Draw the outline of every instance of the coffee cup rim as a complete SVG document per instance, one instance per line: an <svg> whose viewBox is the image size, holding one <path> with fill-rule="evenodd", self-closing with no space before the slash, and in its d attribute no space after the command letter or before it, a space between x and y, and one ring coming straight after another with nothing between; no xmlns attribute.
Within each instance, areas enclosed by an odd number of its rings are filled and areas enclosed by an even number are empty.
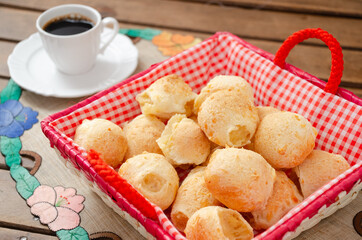
<svg viewBox="0 0 362 240"><path fill-rule="evenodd" d="M79 36L88 34L90 32L95 31L95 30L100 24L101 20L101 16L99 12L95 9L89 6L84 5L80 4L62 4L64 5L59 5L48 9L39 15L39 16L36 21L36 27L38 31L45 35L50 37L61 38L70 38L79 37ZM96 16L97 20L94 26L90 29L84 32L76 34L70 35L57 35L46 32L40 24L41 19L47 14L48 14L61 8L65 8L66 7L74 7L86 9L92 11Z"/></svg>

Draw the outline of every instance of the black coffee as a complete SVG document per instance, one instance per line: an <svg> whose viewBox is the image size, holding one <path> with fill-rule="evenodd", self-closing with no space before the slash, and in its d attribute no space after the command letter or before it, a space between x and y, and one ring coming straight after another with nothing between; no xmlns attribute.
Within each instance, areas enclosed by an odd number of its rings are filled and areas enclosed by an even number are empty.
<svg viewBox="0 0 362 240"><path fill-rule="evenodd" d="M81 33L86 31L90 29L94 26L93 22L85 18L78 18L62 17L49 21L43 28L46 32L57 35L72 35Z"/></svg>

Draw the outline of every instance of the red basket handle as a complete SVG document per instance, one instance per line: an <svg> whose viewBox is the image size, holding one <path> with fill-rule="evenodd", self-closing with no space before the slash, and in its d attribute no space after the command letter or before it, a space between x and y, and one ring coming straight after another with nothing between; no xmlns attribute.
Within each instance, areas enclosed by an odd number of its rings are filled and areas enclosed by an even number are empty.
<svg viewBox="0 0 362 240"><path fill-rule="evenodd" d="M325 86L324 91L335 94L341 81L342 76L343 72L343 58L342 49L340 45L336 39L330 34L326 31L319 28L312 28L308 29L304 29L294 33L286 39L277 52L274 59L274 63L279 67L284 68L286 59L291 49L299 43L307 39L312 38L316 38L321 40L327 45L331 52L332 60L330 76L326 85Z"/></svg>

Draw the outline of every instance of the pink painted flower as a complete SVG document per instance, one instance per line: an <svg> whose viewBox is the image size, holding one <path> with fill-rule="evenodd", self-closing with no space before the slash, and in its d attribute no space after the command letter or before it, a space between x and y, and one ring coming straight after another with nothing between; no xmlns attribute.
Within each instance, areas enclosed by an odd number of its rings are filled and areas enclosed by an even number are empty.
<svg viewBox="0 0 362 240"><path fill-rule="evenodd" d="M51 230L56 231L63 229L69 230L77 227L80 223L80 218L79 213L84 207L83 203L85 199L82 195L76 195L76 190L72 188L65 188L58 186L53 188L45 185L41 185L36 188L32 196L27 199L27 203L31 208L31 214L39 216L41 224L47 224Z"/></svg>

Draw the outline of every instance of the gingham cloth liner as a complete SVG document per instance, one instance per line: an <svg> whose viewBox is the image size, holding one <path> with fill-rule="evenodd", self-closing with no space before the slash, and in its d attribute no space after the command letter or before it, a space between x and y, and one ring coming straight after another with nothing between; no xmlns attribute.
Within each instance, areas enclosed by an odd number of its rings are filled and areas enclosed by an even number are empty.
<svg viewBox="0 0 362 240"><path fill-rule="evenodd" d="M213 77L221 74L242 76L253 86L255 94L255 101L257 105L269 105L281 109L298 113L307 118L319 132L316 142L316 148L343 155L353 167L312 195L291 211L287 215L271 228L256 237L256 240L266 236L270 232L279 227L293 215L312 202L347 176L354 170L361 167L361 162L356 164L360 157L362 114L361 107L334 95L325 92L308 82L276 66L270 61L264 58L242 45L234 35L221 33L217 38L211 38L192 48L162 63L146 74L129 83L125 84L83 107L77 109L71 113L55 120L51 124L58 132L66 135L72 143L71 138L74 134L75 129L85 117L89 119L100 117L108 119L120 125L141 113L138 104L135 100L135 96L149 86L152 82L165 75L175 73L182 76L195 92L199 92L204 85ZM161 210L157 212L164 229L174 236L177 231Z"/></svg>

